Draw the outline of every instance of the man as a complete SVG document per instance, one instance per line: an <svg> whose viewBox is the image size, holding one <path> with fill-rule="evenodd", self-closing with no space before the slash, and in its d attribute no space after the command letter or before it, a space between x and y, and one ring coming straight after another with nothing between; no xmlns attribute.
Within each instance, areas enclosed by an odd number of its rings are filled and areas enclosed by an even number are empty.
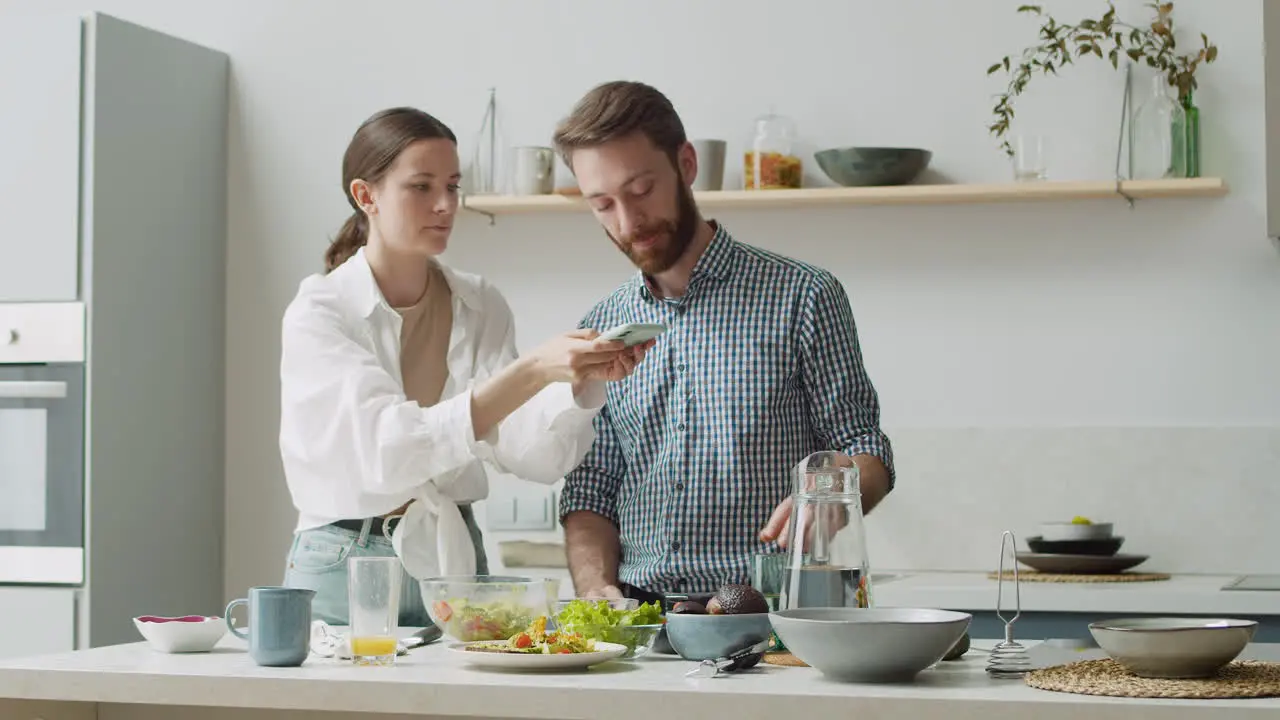
<svg viewBox="0 0 1280 720"><path fill-rule="evenodd" d="M597 438L582 464L567 476L560 507L572 580L579 596L606 597L710 593L726 582L749 582L752 554L778 551L789 516L792 468L810 453L823 450L844 451L858 467L864 512L873 509L894 486L891 444L879 428L879 398L864 369L851 310L843 286L828 271L736 241L722 224L702 219L690 190L699 162L670 101L655 88L636 82L609 82L592 89L557 127L554 142L600 224L639 272L591 310L580 325L602 331L625 322L665 323L668 328L632 377L609 387L605 406L595 420Z"/></svg>

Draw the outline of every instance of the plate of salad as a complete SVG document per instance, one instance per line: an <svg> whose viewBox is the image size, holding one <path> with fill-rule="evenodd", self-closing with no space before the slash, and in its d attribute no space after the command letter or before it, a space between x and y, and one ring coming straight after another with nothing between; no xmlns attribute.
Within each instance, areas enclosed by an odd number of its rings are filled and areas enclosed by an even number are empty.
<svg viewBox="0 0 1280 720"><path fill-rule="evenodd" d="M506 639L452 644L448 648L470 665L487 668L558 670L584 669L621 657L628 649L622 645L590 639L569 631L547 628L548 618L541 615L529 627Z"/></svg>
<svg viewBox="0 0 1280 720"><path fill-rule="evenodd" d="M633 599L603 600L588 600L579 598L563 603L555 619L555 625L559 629L576 633L593 640L621 645L627 649L621 659L637 658L650 650L666 621L660 602L640 603Z"/></svg>

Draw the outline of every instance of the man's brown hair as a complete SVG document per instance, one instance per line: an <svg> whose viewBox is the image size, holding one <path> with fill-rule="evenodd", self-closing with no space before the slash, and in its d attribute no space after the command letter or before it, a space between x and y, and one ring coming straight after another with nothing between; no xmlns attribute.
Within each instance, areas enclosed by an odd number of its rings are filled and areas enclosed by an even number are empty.
<svg viewBox="0 0 1280 720"><path fill-rule="evenodd" d="M635 81L611 81L596 86L580 99L570 114L559 123L554 134L553 143L568 168L572 169L571 155L574 150L598 146L638 132L643 134L675 164L678 150L687 142L684 125L669 99L654 87Z"/></svg>

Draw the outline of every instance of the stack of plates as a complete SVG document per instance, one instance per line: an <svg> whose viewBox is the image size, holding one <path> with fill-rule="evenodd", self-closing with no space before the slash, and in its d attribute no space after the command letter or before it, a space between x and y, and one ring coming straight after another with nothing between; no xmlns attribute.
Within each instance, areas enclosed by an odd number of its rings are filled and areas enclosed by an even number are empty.
<svg viewBox="0 0 1280 720"><path fill-rule="evenodd" d="M1132 568L1147 560L1149 556L1124 554L1118 552L1124 541L1123 537L1113 535L1112 523L1049 522L1041 524L1041 534L1025 539L1030 552L1017 552L1018 561L1040 572L1058 574L1115 574Z"/></svg>

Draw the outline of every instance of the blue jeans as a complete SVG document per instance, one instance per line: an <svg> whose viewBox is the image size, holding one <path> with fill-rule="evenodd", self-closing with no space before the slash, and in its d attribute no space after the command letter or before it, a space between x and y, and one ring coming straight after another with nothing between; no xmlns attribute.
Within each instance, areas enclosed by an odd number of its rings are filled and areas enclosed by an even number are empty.
<svg viewBox="0 0 1280 720"><path fill-rule="evenodd" d="M372 534L371 530L383 521L379 518L365 520L363 532L358 532L330 525L296 533L288 555L284 583L286 587L305 588L315 591L312 607L312 618L334 625L348 625L347 561L349 557L393 557L395 553L390 540L383 536ZM416 580L404 572L399 607L399 623L401 627L428 627L433 624L428 615ZM476 574L487 574L488 570L482 535L470 506L458 506L476 549Z"/></svg>

